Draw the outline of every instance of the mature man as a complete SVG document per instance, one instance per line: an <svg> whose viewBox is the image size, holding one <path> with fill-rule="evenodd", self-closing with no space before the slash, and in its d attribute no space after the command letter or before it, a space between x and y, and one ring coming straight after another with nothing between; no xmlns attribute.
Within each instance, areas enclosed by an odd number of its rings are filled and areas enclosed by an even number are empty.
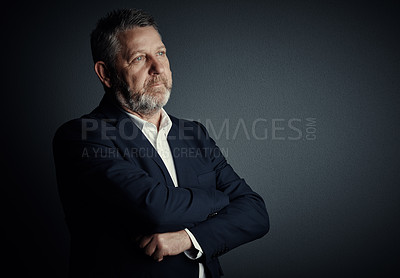
<svg viewBox="0 0 400 278"><path fill-rule="evenodd" d="M64 124L57 132L54 139L54 151L59 191L71 237L70 277L220 277L222 273L217 257L240 245L264 236L269 228L269 221L263 200L233 171L201 123L178 119L166 113L163 107L168 101L172 85L172 76L165 48L153 18L141 10L122 9L112 12L100 20L91 36L91 44L95 71L105 90L105 94L99 106L89 114Z"/></svg>

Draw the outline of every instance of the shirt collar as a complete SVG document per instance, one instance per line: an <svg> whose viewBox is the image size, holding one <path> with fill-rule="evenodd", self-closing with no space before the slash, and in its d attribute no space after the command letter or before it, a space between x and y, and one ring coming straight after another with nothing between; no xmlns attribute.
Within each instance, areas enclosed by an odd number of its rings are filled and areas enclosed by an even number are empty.
<svg viewBox="0 0 400 278"><path fill-rule="evenodd" d="M144 120L139 117L124 110L123 110L132 120L138 128L142 131L145 129L150 129L157 130L156 126L148 121ZM161 115L160 126L159 131L164 130L166 134L168 134L172 126L172 122L170 118L166 112L162 107L161 109Z"/></svg>

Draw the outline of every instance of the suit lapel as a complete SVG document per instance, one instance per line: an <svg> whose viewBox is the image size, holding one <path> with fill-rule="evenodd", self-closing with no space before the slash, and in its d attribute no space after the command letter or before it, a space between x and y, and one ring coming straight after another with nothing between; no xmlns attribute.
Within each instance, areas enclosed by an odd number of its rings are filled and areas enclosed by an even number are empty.
<svg viewBox="0 0 400 278"><path fill-rule="evenodd" d="M189 154L190 146L183 139L183 134L180 134L179 124L173 120L173 124L170 131L168 135L168 141L172 154L174 158L174 163L178 181L179 187L190 187L191 183L193 183L193 180L190 180L191 175L193 172L190 161L189 162L190 152Z"/></svg>
<svg viewBox="0 0 400 278"><path fill-rule="evenodd" d="M116 129L119 134L118 139L124 141L117 145L125 146L126 144L126 147L124 155L133 156L140 160L147 160L151 159L160 169L168 186L174 186L173 182L165 165L156 150L142 132L126 114L118 108L117 104L106 94L103 98L98 109L106 116L107 120L115 123Z"/></svg>

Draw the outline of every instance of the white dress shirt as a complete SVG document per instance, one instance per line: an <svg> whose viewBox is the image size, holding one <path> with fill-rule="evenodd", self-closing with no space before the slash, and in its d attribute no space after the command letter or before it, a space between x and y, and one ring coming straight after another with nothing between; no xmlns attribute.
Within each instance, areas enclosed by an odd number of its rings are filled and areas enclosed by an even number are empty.
<svg viewBox="0 0 400 278"><path fill-rule="evenodd" d="M172 154L170 147L167 140L167 136L172 126L172 122L165 110L161 108L161 117L159 129L153 124L142 119L135 115L126 112L135 124L142 132L156 150L166 167L172 180L175 187L178 187L178 182ZM184 252L187 257L193 260L197 259L201 257L203 253L202 249L192 233L187 229L185 229L191 240L193 245L196 250L189 250ZM206 278L203 264L199 263L199 278Z"/></svg>

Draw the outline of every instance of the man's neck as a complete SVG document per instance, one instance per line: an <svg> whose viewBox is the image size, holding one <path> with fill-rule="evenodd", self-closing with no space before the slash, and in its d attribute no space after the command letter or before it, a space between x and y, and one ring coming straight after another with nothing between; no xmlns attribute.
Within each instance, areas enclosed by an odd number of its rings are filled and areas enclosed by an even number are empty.
<svg viewBox="0 0 400 278"><path fill-rule="evenodd" d="M157 127L157 130L159 130L159 128L161 120L161 109L159 109L153 113L147 115L136 112L133 111L126 107L122 107L124 110L144 120L153 124Z"/></svg>

